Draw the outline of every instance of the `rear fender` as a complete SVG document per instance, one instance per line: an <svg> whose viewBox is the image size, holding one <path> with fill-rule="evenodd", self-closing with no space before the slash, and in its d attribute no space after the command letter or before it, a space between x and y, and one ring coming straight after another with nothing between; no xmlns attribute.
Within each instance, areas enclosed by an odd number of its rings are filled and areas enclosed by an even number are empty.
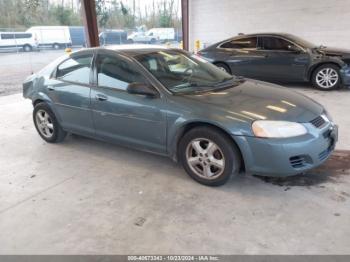
<svg viewBox="0 0 350 262"><path fill-rule="evenodd" d="M34 105L39 102L43 102L47 104L52 111L54 113L57 120L60 124L62 123L61 118L58 112L55 107L53 102L49 96L43 92L41 91L37 92L36 92L32 99L32 101L33 105Z"/></svg>

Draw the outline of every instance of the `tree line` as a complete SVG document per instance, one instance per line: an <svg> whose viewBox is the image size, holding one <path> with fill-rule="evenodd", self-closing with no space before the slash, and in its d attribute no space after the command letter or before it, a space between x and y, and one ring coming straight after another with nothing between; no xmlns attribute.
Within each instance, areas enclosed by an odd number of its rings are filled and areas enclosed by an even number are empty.
<svg viewBox="0 0 350 262"><path fill-rule="evenodd" d="M135 1L129 2L114 0L96 0L96 9L98 24L99 28L128 29L134 29L138 26L144 25L148 28L159 27L170 27L181 28L181 20L178 14L179 0L167 0L149 1L149 6L139 6ZM58 25L77 26L82 25L82 20L79 0L0 0L0 31L7 28L16 29L28 28L37 25Z"/></svg>

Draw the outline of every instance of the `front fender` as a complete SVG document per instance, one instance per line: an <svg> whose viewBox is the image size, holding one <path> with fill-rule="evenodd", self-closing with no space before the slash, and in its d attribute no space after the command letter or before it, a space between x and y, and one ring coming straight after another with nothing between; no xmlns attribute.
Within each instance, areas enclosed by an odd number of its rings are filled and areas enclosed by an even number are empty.
<svg viewBox="0 0 350 262"><path fill-rule="evenodd" d="M201 126L205 125L217 128L224 132L231 137L235 135L241 135L238 128L236 131L232 130L219 122L216 122L209 119L199 118L187 119L180 117L174 121L169 123L167 128L168 132L167 141L168 154L175 160L177 159L177 150L179 141L186 131L192 128L197 126Z"/></svg>
<svg viewBox="0 0 350 262"><path fill-rule="evenodd" d="M313 58L309 67L309 70L307 71L306 80L308 81L311 79L313 71L318 67L324 64L331 63L329 64L334 64L340 67L341 68L345 66L345 64L340 58L336 57L331 57L324 55L320 55L322 54L318 55Z"/></svg>

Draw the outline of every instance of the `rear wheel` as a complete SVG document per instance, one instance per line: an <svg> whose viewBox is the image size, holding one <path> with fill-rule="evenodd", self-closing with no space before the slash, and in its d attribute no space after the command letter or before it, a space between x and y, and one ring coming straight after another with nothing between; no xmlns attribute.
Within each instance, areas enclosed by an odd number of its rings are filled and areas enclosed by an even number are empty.
<svg viewBox="0 0 350 262"><path fill-rule="evenodd" d="M230 69L226 64L222 63L215 63L216 66L223 71L227 73L231 74L231 70Z"/></svg>
<svg viewBox="0 0 350 262"><path fill-rule="evenodd" d="M54 43L52 47L56 50L60 49L60 45L58 43Z"/></svg>
<svg viewBox="0 0 350 262"><path fill-rule="evenodd" d="M335 65L331 64L326 64L319 67L313 72L312 77L312 82L315 87L321 90L332 90L338 88L340 85L341 79L340 81L339 67Z"/></svg>
<svg viewBox="0 0 350 262"><path fill-rule="evenodd" d="M186 171L193 179L202 184L210 186L217 186L225 184L232 174L236 174L239 172L241 157L238 149L231 139L229 138L223 133L211 127L199 127L189 130L180 141L179 150L179 157Z"/></svg>
<svg viewBox="0 0 350 262"><path fill-rule="evenodd" d="M36 128L39 134L46 142L53 143L62 142L65 137L67 133L62 128L59 124L54 114L50 108L47 104L42 102L36 105L35 105L33 113L33 120Z"/></svg>
<svg viewBox="0 0 350 262"><path fill-rule="evenodd" d="M23 50L24 52L28 52L32 51L32 47L28 44L27 44L23 46Z"/></svg>

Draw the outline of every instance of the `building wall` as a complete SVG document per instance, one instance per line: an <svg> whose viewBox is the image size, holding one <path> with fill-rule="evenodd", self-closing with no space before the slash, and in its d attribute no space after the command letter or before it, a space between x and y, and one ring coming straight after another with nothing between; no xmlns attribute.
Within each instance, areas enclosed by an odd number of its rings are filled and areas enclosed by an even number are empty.
<svg viewBox="0 0 350 262"><path fill-rule="evenodd" d="M241 0L189 0L190 8L189 14L190 18L190 48L193 50L195 40L199 39L204 46L241 33L274 32L285 32L295 34L317 44L322 44L328 46L334 46L348 48L350 49L350 0Z"/></svg>

